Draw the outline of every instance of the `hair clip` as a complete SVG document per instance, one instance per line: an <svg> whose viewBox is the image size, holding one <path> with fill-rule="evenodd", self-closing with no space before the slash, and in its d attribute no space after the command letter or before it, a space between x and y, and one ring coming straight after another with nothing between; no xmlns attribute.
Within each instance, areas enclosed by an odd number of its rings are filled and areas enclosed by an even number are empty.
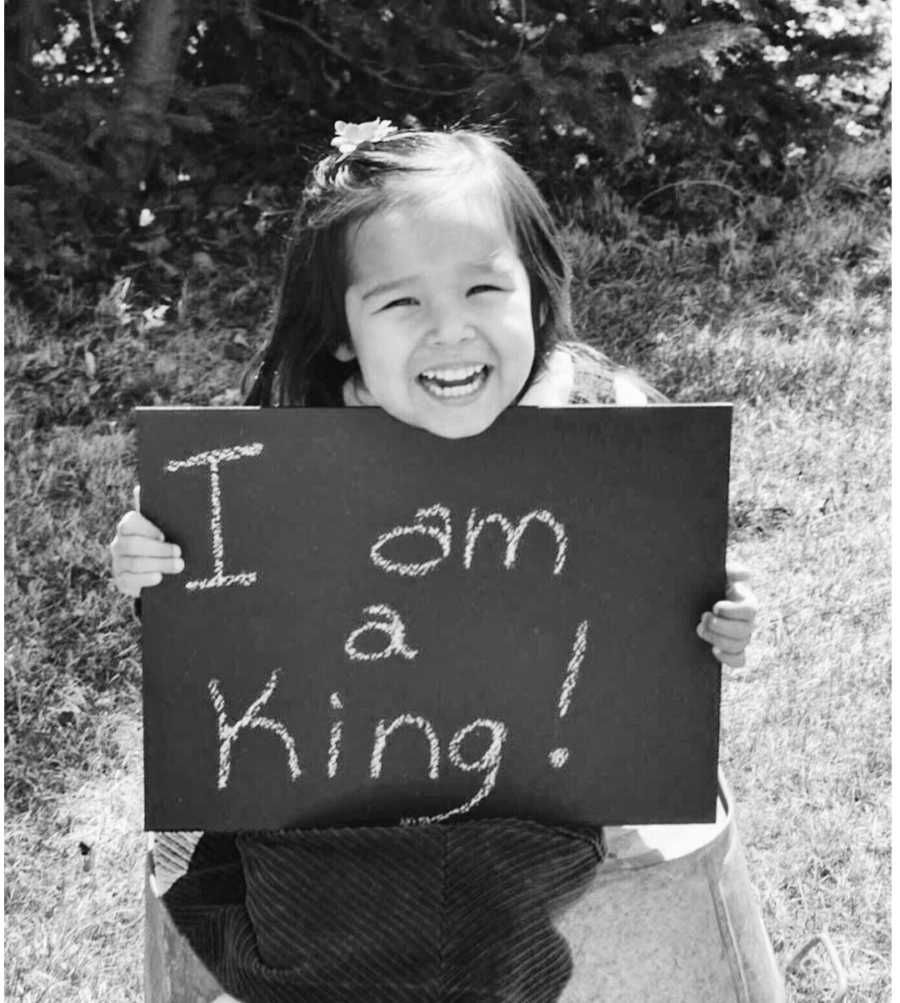
<svg viewBox="0 0 900 1003"><path fill-rule="evenodd" d="M352 153L361 143L376 143L397 132L397 128L391 124L390 120L377 119L362 123L350 123L342 121L335 121L335 135L331 140L331 145L337 148L342 156Z"/></svg>

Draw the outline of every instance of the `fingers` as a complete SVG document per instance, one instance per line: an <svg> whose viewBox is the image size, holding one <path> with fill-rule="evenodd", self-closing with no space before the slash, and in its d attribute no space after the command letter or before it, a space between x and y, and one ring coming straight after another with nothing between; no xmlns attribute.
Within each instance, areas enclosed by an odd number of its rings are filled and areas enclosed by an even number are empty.
<svg viewBox="0 0 900 1003"><path fill-rule="evenodd" d="M747 582L730 582L726 590L726 599L718 601L713 607L714 614L718 617L730 619L753 620L758 610L758 602L755 595Z"/></svg>
<svg viewBox="0 0 900 1003"><path fill-rule="evenodd" d="M154 538L143 536L128 535L126 536L117 536L111 545L114 556L123 558L138 557L163 558L181 558L181 549L178 545Z"/></svg>
<svg viewBox="0 0 900 1003"><path fill-rule="evenodd" d="M137 598L140 594L142 589L158 585L162 579L162 573L143 573L139 574L127 571L118 573L114 578L117 588L126 595Z"/></svg>
<svg viewBox="0 0 900 1003"><path fill-rule="evenodd" d="M743 651L736 654L730 654L722 651L715 646L711 649L713 654L721 663L733 668L742 668L746 666L746 656Z"/></svg>
<svg viewBox="0 0 900 1003"><path fill-rule="evenodd" d="M758 603L751 586L751 574L748 568L739 562L729 561L726 567L726 594L725 599L716 603L712 610L717 616L742 619L753 619L758 611Z"/></svg>
<svg viewBox="0 0 900 1003"><path fill-rule="evenodd" d="M746 664L746 649L752 635L758 608L758 602L750 584L751 576L749 568L739 562L729 560L726 565L726 594L724 599L715 603L711 612L704 612L696 629L697 635L711 645L712 654L723 664L735 668L743 668Z"/></svg>
<svg viewBox="0 0 900 1003"><path fill-rule="evenodd" d="M708 636L711 643L719 643L723 641L732 641L746 643L752 634L753 622L743 619L728 619L716 616L708 612L703 614L700 625Z"/></svg>
<svg viewBox="0 0 900 1003"><path fill-rule="evenodd" d="M726 654L737 654L745 649L752 635L753 627L752 623L748 621L727 621L713 616L709 613L705 613L696 629L698 636Z"/></svg>
<svg viewBox="0 0 900 1003"><path fill-rule="evenodd" d="M753 619L727 619L706 612L697 627L697 634L711 645L713 655L721 662L732 667L744 667L746 663L745 651L753 633Z"/></svg>
<svg viewBox="0 0 900 1003"><path fill-rule="evenodd" d="M116 552L113 556L113 567L115 575L127 572L138 574L158 573L163 574L177 574L184 570L184 563L182 558L177 554L144 555L140 554L124 554Z"/></svg>
<svg viewBox="0 0 900 1003"><path fill-rule="evenodd" d="M116 532L117 537L124 536L141 536L164 541L164 535L162 531L137 511L133 510L126 513L117 525Z"/></svg>
<svg viewBox="0 0 900 1003"><path fill-rule="evenodd" d="M138 535L132 532L123 532L122 525L109 547L111 555L114 575L124 571L139 573L179 573L184 567L180 547L176 544L166 542L153 524L147 523L147 527L157 535ZM136 513L129 514L144 519Z"/></svg>
<svg viewBox="0 0 900 1003"><path fill-rule="evenodd" d="M174 544L144 537L130 536L121 537L117 536L110 545L113 573L115 577L125 572L136 574L178 574L185 568L180 548Z"/></svg>
<svg viewBox="0 0 900 1003"><path fill-rule="evenodd" d="M136 510L127 513L119 522L115 536L109 546L112 575L116 587L127 596L138 597L142 589L158 585L165 574L179 574L184 568L180 546L166 541L161 530ZM139 504L139 487L134 492L135 505Z"/></svg>
<svg viewBox="0 0 900 1003"><path fill-rule="evenodd" d="M729 584L733 582L744 581L749 581L752 577L750 569L742 563L734 560L726 560L726 577Z"/></svg>
<svg viewBox="0 0 900 1003"><path fill-rule="evenodd" d="M184 568L183 559L177 558L114 557L112 572L114 583L119 590L129 596L137 597L143 588L157 586L162 580L164 574L179 574Z"/></svg>

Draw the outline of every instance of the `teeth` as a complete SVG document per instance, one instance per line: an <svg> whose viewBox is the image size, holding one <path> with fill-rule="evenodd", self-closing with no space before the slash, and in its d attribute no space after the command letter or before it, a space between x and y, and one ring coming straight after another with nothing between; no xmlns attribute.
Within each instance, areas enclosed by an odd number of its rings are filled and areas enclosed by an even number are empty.
<svg viewBox="0 0 900 1003"><path fill-rule="evenodd" d="M464 367L424 370L419 377L423 387L434 396L445 398L469 396L480 389L487 377L488 366L484 364Z"/></svg>
<svg viewBox="0 0 900 1003"><path fill-rule="evenodd" d="M439 380L446 383L453 382L458 382L468 380L475 375L481 372L486 368L484 364L465 367L455 368L432 369L423 371L422 376L427 379L432 380Z"/></svg>
<svg viewBox="0 0 900 1003"><path fill-rule="evenodd" d="M468 395L472 393L472 387L468 385L464 386L460 386L442 387L438 385L428 385L429 392L442 397L459 397Z"/></svg>

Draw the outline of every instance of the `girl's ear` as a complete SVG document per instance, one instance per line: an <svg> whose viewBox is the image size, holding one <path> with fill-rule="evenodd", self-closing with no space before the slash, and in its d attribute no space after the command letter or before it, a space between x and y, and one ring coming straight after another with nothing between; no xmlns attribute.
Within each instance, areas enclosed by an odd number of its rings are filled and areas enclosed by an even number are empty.
<svg viewBox="0 0 900 1003"><path fill-rule="evenodd" d="M334 349L333 354L335 358L342 362L350 362L356 358L356 354L351 343L347 342L343 342Z"/></svg>

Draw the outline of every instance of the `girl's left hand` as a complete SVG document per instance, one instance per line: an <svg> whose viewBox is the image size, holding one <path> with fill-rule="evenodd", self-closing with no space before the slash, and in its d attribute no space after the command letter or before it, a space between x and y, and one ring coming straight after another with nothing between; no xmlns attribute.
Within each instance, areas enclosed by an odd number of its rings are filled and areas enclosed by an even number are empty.
<svg viewBox="0 0 900 1003"><path fill-rule="evenodd" d="M696 629L699 636L712 645L712 653L722 663L735 668L743 667L746 663L745 650L753 632L758 605L756 598L750 586L750 571L743 566L735 563L728 563L726 569L726 598L715 603L712 611L704 613Z"/></svg>

